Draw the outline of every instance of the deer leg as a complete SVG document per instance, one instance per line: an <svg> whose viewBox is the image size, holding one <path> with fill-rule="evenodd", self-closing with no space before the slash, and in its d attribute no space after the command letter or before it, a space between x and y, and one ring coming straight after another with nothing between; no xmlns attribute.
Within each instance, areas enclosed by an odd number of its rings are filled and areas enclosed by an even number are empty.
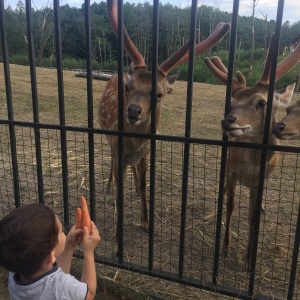
<svg viewBox="0 0 300 300"><path fill-rule="evenodd" d="M111 185L114 181L113 170L113 157L112 148L111 150L111 166L110 173L107 183L106 187L106 191L105 192L109 194L112 192Z"/></svg>
<svg viewBox="0 0 300 300"><path fill-rule="evenodd" d="M234 210L235 206L235 192L236 184L237 180L235 175L231 172L227 177L226 187L225 188L227 196L226 211L226 225L224 238L223 245L223 252L225 256L226 257L230 255L231 234L231 226L232 214Z"/></svg>
<svg viewBox="0 0 300 300"><path fill-rule="evenodd" d="M138 174L137 167L135 166L131 166L134 179L135 185L135 189L138 196L140 196L140 192L139 183Z"/></svg>
<svg viewBox="0 0 300 300"><path fill-rule="evenodd" d="M244 261L248 263L248 267L251 260L253 243L254 229L255 222L254 221L254 216L256 204L257 194L257 188L253 187L250 189L249 205L248 218L249 232L247 246L246 252L244 257Z"/></svg>
<svg viewBox="0 0 300 300"><path fill-rule="evenodd" d="M114 180L113 176L113 172L111 168L109 179L108 177L108 179L106 187L106 193L110 194L112 190L111 189L111 184Z"/></svg>
<svg viewBox="0 0 300 300"><path fill-rule="evenodd" d="M139 183L139 188L141 199L141 219L142 229L147 232L148 232L148 214L146 196L146 174L148 166L148 159L147 157L141 159L138 165L138 170L137 168L138 173Z"/></svg>
<svg viewBox="0 0 300 300"><path fill-rule="evenodd" d="M119 217L120 212L119 209L120 200L123 205L124 205L124 201L123 196L119 194L119 187L118 189L119 183L119 179L118 174L119 170L118 165L118 160L117 156L112 156L112 162L113 160L112 167L112 171L116 187L117 191L116 204L117 217L116 234L115 240L118 246L119 234L119 230L121 226L121 221ZM122 170L122 179L124 183L124 179L126 172L126 166L125 164ZM119 248L117 245L117 254L115 255L119 256Z"/></svg>

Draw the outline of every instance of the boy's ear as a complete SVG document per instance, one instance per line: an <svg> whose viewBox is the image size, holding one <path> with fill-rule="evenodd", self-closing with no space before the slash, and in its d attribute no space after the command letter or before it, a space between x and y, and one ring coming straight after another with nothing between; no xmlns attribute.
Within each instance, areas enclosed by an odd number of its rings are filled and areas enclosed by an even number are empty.
<svg viewBox="0 0 300 300"><path fill-rule="evenodd" d="M48 261L52 263L53 265L55 263L56 259L55 254L53 249L47 258L48 260Z"/></svg>

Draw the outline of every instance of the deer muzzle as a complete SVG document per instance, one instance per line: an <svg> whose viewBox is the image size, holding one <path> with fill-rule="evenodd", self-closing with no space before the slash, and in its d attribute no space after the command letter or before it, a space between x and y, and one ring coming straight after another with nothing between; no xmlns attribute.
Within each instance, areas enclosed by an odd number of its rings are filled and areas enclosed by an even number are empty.
<svg viewBox="0 0 300 300"><path fill-rule="evenodd" d="M232 137L238 137L247 134L251 128L251 126L247 125L242 125L238 124L237 119L237 118L232 115L229 115L225 117L221 122L223 130L226 131L227 134Z"/></svg>
<svg viewBox="0 0 300 300"><path fill-rule="evenodd" d="M288 140L299 139L299 133L294 127L293 129L286 126L287 125L283 122L278 122L273 125L272 130L273 134L278 138L282 140Z"/></svg>
<svg viewBox="0 0 300 300"><path fill-rule="evenodd" d="M135 125L139 124L141 119L142 109L139 105L132 104L128 106L127 111L127 119L130 125Z"/></svg>
<svg viewBox="0 0 300 300"><path fill-rule="evenodd" d="M236 128L232 128L232 124L236 121L236 118L234 116L230 115L226 116L221 122L221 123L223 130L228 131L235 129Z"/></svg>
<svg viewBox="0 0 300 300"><path fill-rule="evenodd" d="M285 127L286 127L284 123L280 122L276 123L273 126L272 130L275 135L276 136L280 136Z"/></svg>

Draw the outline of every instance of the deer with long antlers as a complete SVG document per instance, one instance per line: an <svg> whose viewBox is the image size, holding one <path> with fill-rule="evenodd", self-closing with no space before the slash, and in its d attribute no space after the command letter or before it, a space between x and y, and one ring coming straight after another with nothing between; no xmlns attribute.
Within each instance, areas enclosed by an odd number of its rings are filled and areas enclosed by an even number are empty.
<svg viewBox="0 0 300 300"><path fill-rule="evenodd" d="M268 93L270 79L271 63L272 55L276 55L274 49L274 38L272 37L262 76L252 88L246 88L246 80L243 74L238 71L232 83L231 102L231 106L230 111L221 122L223 130L227 133L229 141L252 143L262 143L264 132ZM248 239L246 253L244 257L245 262L250 262L253 244L254 224L254 213L256 205L258 188L261 154L261 150L243 149L229 146L227 155L225 192L227 197L226 210L226 226L223 245L223 251L226 257L230 253L231 235L231 224L232 216L235 206L235 191L237 183L249 188L250 192L249 199L248 224L249 224ZM288 105L293 94L294 84L286 86L285 92L274 92L272 108L271 127L276 122L275 113L280 105ZM217 56L209 58L205 58L205 62L212 74L222 82L227 84L228 74L228 70ZM294 52L277 66L276 77L276 81L296 65L300 60L300 51L298 50ZM266 176L269 176L273 171L279 160L279 152L269 151L267 155L266 170ZM279 144L279 140L270 131L268 144L275 145Z"/></svg>
<svg viewBox="0 0 300 300"><path fill-rule="evenodd" d="M298 100L298 101L288 107L286 111L287 111L286 116L284 117L278 122L273 125L273 132L278 139L285 140L300 140L300 100Z"/></svg>
<svg viewBox="0 0 300 300"><path fill-rule="evenodd" d="M144 59L130 38L124 25L123 24L124 46L132 61L130 72L123 76L124 88L124 110L125 116L123 121L124 131L138 133L151 134L151 102L152 80L152 73L147 70ZM142 211L141 218L142 228L147 231L148 229L148 216L146 200L146 174L148 166L150 151L150 139L145 138L127 137L123 137L123 179L127 166L131 166L136 179L136 183L141 199L141 207ZM171 86L176 79L176 77L167 76L169 72L177 66L185 62L189 59L189 42L183 46L167 60L160 64L157 68L156 99L156 128L159 127L161 116L161 101L167 93L171 91ZM102 129L114 130L118 130L118 77L116 76L108 82L99 105L98 116L99 114L99 123ZM195 55L198 55L211 48L223 38L229 30L230 26L228 23L219 23L210 37L195 46ZM108 184L114 179L118 191L118 137L114 135L106 135L111 148L112 172ZM107 0L107 7L110 23L116 36L118 37L117 5L117 0ZM118 194L117 201L123 201ZM117 233L118 229L120 224L117 224Z"/></svg>

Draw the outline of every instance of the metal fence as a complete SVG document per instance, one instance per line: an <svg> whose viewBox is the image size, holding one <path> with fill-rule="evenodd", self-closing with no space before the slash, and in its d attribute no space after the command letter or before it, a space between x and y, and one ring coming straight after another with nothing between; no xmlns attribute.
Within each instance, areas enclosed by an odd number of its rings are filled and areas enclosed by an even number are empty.
<svg viewBox="0 0 300 300"><path fill-rule="evenodd" d="M40 121L42 103L37 86L37 70L35 64L34 43L31 24L31 1L26 1L28 44L31 96L32 120L23 121L20 115L16 116L14 104L19 95L13 93L4 18L4 1L0 0L1 41L3 57L4 81L1 85L1 110L0 129L1 149L0 153L1 173L1 217L17 206L36 201L46 203L61 217L66 230L73 224L79 195L84 194L89 200L91 217L100 229L102 240L96 251L97 262L116 267L195 287L245 299L295 299L299 297L299 275L298 266L300 227L299 185L297 181L300 168L299 163L300 148L295 145L248 144L229 142L216 131L209 131L205 115L194 123L203 129L196 135L191 134L190 122L195 111L207 105L213 115L215 108L201 102L201 94L185 92L186 107L176 112L182 119L182 134L159 134L144 135L125 132L111 132L119 136L131 136L146 137L152 140L151 158L148 189L150 210L150 224L149 233L143 232L138 224L140 219L139 197L135 195L133 176L129 174L124 185L119 187L125 195L125 200L119 208L123 222L119 231L122 253L115 257L115 232L116 222L115 205L116 191L109 195L105 189L110 170L110 149L104 135L109 132L100 129L94 124L95 114L94 88L96 84L92 80L90 25L89 12L90 2L85 0L85 26L87 51L86 66L86 103L84 107L87 118L87 125L67 125L66 116L70 107L66 108L64 77L62 66L62 45L60 35L60 15L59 0L54 2L57 67L56 71L58 94L58 119ZM262 150L261 169L265 165L268 151L281 151L281 162L272 177L260 176L258 202L265 202L266 213L261 215L259 209L256 215L253 260L249 270L241 265L247 236L248 191L242 187L236 190L237 206L232 227L232 252L230 258L224 258L221 249L224 228L223 203L227 146ZM233 3L228 73L233 74L234 56L239 4L238 0ZM279 40L284 1L279 0L275 36ZM192 76L193 69L189 69L188 88L193 89ZM158 1L154 1L154 15L158 17ZM229 107L230 92L225 104L220 106ZM124 68L119 63L120 77ZM220 124L214 117L210 122Z"/></svg>

